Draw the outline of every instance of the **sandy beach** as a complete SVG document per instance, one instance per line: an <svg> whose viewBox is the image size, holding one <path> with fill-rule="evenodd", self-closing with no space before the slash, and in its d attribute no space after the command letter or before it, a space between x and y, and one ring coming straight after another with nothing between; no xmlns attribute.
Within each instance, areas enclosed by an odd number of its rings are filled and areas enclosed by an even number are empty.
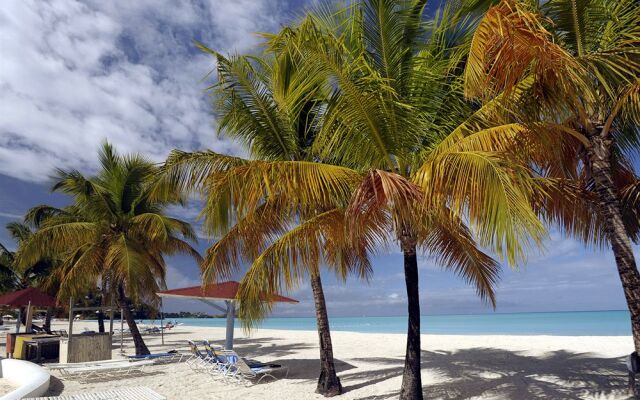
<svg viewBox="0 0 640 400"><path fill-rule="evenodd" d="M632 337L499 336L422 335L423 363L422 374L425 398L434 399L627 399L624 357L632 347ZM98 391L119 386L147 386L170 399L265 399L269 400L322 399L314 391L319 369L317 337L314 331L257 330L248 335L236 328L236 349L239 354L262 361L277 362L290 368L288 378L247 387L230 384L208 375L194 372L184 363L152 366L141 375L114 380L107 380L84 383L63 379L57 374L53 375L48 396L89 391ZM333 332L334 353L339 374L345 392L340 399L381 399L396 398L400 387L405 343L405 335L343 332ZM222 328L180 326L166 334L164 347L159 334L144 335L145 341L153 353L173 349L186 350L186 339L207 339L217 344L223 344L224 332ZM97 328L96 322L75 322L74 332ZM122 358L119 336L114 336L113 358ZM125 354L133 354L130 337L124 336ZM54 321L54 329L65 329L66 322Z"/></svg>

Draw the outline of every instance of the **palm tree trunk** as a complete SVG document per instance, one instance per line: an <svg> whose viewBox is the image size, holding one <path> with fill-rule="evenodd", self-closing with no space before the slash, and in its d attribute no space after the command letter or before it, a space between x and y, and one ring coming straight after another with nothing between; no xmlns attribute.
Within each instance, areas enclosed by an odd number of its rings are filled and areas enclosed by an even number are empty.
<svg viewBox="0 0 640 400"><path fill-rule="evenodd" d="M105 305L106 293L106 282L104 278L104 276L101 283L100 292L100 301L99 303L102 308ZM100 333L105 333L104 319L105 316L102 309L100 309L97 313L99 332Z"/></svg>
<svg viewBox="0 0 640 400"><path fill-rule="evenodd" d="M126 321L132 336L136 352L136 355L146 355L150 354L150 353L139 331L132 312L130 308L130 303L125 294L124 289L121 284L118 288L118 305L123 311L124 318Z"/></svg>
<svg viewBox="0 0 640 400"><path fill-rule="evenodd" d="M635 352L640 355L640 275L637 268L629 237L623 223L620 198L614 182L611 164L611 157L612 139L600 137L600 128L597 133L590 136L591 145L587 152L600 208L604 221L606 221L605 230L611 245L631 318L631 323ZM638 398L634 375L630 373L630 391Z"/></svg>
<svg viewBox="0 0 640 400"><path fill-rule="evenodd" d="M104 318L104 314L101 309L97 311L97 315L98 323L99 333L104 333L105 331Z"/></svg>
<svg viewBox="0 0 640 400"><path fill-rule="evenodd" d="M626 231L622 217L620 199L613 178L611 166L611 139L602 138L594 135L591 139L591 147L588 153L592 173L602 215L607 223L605 227L613 252L626 299L631 316L631 321L635 350L640 353L640 275L637 269L635 260L631 245L631 241Z"/></svg>
<svg viewBox="0 0 640 400"><path fill-rule="evenodd" d="M404 257L404 266L408 305L408 324L407 343L402 384L400 394L400 400L423 400L421 377L421 357L420 328L420 311L418 277L418 271L416 251L416 240L410 236L405 236L401 241L401 245Z"/></svg>
<svg viewBox="0 0 640 400"><path fill-rule="evenodd" d="M44 327L45 332L50 332L51 330L51 323L53 312L53 307L47 307L46 312L44 324L43 329Z"/></svg>
<svg viewBox="0 0 640 400"><path fill-rule="evenodd" d="M319 273L310 277L315 306L320 347L320 356L321 368L317 386L316 393L322 394L326 397L336 396L342 393L342 387L339 379L336 374L331 340L329 323L324 294Z"/></svg>

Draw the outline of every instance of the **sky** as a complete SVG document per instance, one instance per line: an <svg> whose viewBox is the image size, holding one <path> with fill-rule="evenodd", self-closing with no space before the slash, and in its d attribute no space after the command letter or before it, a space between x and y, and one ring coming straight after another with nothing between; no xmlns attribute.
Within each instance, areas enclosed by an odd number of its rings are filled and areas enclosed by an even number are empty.
<svg viewBox="0 0 640 400"><path fill-rule="evenodd" d="M297 17L309 5L301 1L271 0L219 0L163 1L159 0L77 1L4 0L0 9L0 242L11 248L15 246L2 226L11 221L19 220L29 208L39 204L64 205L69 201L62 195L49 193L50 178L54 168L76 168L89 175L96 170L98 145L107 138L120 152L141 152L160 163L173 148L189 151L207 149L234 155L245 154L240 145L216 134L216 122L205 89L216 77L206 75L215 68L214 61L194 47L193 41L197 40L222 53L254 53L260 41L255 32L273 32ZM612 253L607 250L587 250L579 243L552 230L542 250L532 253L525 264L515 272L505 265L497 293L498 306L495 311L477 298L474 289L424 256L419 257L421 308L423 314L459 314L472 313L625 309L625 304ZM391 249L373 259L374 275L368 283L351 278L343 282L328 274L322 275L329 313L333 316L405 315L406 309L402 255L398 249ZM199 268L193 260L185 257L170 257L168 261L168 288L200 285ZM287 294L301 301L295 305L279 305L274 312L276 316L314 316L310 287L306 284ZM196 302L167 300L163 308L168 311L216 311ZM193 222L198 212L197 202L170 211L175 215ZM203 235L196 247L202 252L213 243Z"/></svg>

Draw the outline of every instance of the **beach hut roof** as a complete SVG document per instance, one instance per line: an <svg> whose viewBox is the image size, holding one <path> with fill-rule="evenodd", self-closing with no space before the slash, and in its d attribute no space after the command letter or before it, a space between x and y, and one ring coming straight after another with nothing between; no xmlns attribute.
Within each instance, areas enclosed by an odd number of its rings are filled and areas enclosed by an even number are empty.
<svg viewBox="0 0 640 400"><path fill-rule="evenodd" d="M219 283L206 285L166 290L156 293L161 297L185 298L211 300L224 300L231 301L236 300L236 296L239 288L239 282L233 281L229 281ZM297 303L299 302L297 300L277 294L272 296L269 300L276 302ZM265 295L263 300L267 300Z"/></svg>
<svg viewBox="0 0 640 400"><path fill-rule="evenodd" d="M56 302L54 298L36 288L29 287L28 288L0 295L0 305L16 307L25 306L30 303L33 306L44 307L55 306Z"/></svg>

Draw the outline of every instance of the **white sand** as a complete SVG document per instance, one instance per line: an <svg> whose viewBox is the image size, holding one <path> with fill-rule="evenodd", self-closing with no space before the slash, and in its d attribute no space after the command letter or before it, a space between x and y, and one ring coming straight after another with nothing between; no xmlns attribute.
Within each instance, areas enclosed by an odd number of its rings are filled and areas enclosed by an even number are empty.
<svg viewBox="0 0 640 400"><path fill-rule="evenodd" d="M8 393L13 391L18 388L18 385L9 380L5 378L0 378L0 396L2 396Z"/></svg>
<svg viewBox="0 0 640 400"><path fill-rule="evenodd" d="M497 336L422 335L423 371L422 375L425 397L431 399L626 399L626 369L623 356L633 349L631 337ZM103 390L119 386L147 386L170 399L255 399L278 400L323 399L314 392L319 369L317 336L315 332L303 331L259 330L247 337L240 329L236 329L236 349L241 355L264 361L278 362L291 368L287 379L246 387L225 383L210 376L193 372L184 363L150 367L145 375L114 380L86 383L60 379L59 375L54 375L48 395L67 394ZM406 336L399 334L373 334L342 332L332 332L336 363L345 393L339 399L379 399L396 398L400 387ZM145 335L145 341L152 352L186 348L186 339L208 339L214 343L223 344L224 329L181 326L165 335L165 346L160 345L160 334ZM87 327L97 329L96 322L74 323L74 331ZM118 336L114 340L114 358L121 358ZM131 337L125 337L126 354L133 354ZM64 323L56 322L54 329L64 328Z"/></svg>

